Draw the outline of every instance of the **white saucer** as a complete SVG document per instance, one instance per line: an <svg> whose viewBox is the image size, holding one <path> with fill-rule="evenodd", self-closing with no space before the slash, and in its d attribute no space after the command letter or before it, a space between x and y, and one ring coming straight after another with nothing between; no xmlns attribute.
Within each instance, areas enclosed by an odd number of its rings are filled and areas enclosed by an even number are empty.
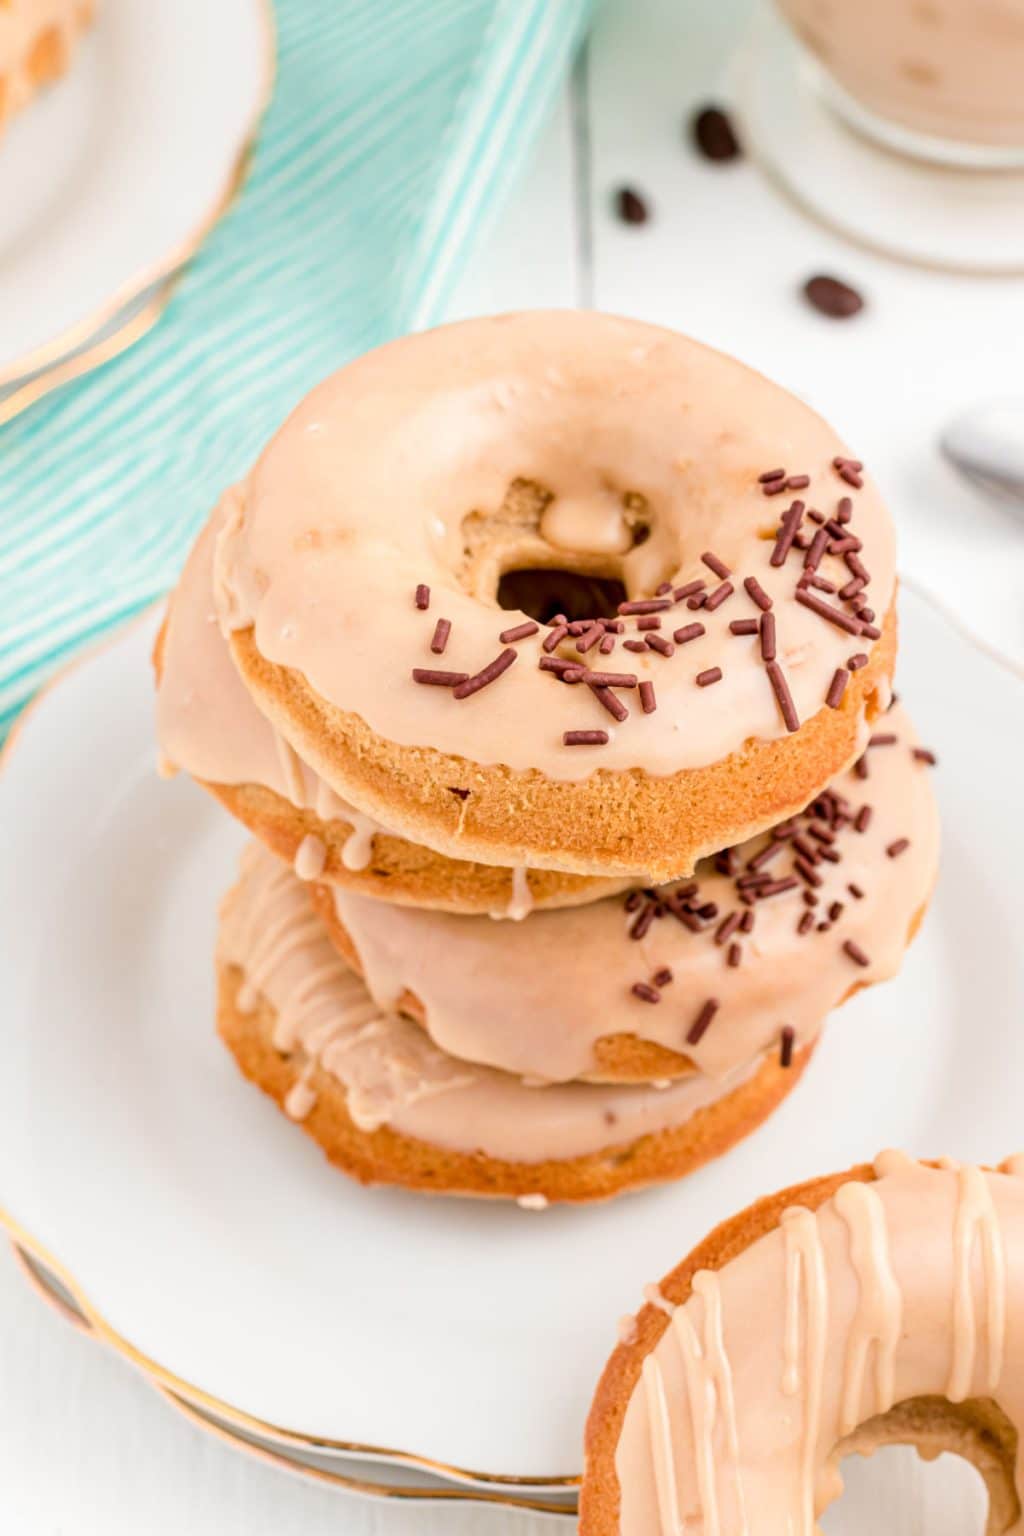
<svg viewBox="0 0 1024 1536"><path fill-rule="evenodd" d="M143 291L162 280L192 254L233 193L270 87L273 69L272 22L266 0L105 0L96 26L81 40L65 78L43 91L8 124L0 140L0 387L57 363L97 335Z"/></svg>
<svg viewBox="0 0 1024 1536"><path fill-rule="evenodd" d="M0 1085L0 1207L88 1305L92 1324L133 1362L236 1425L253 1415L261 1434L391 1448L442 1464L451 1476L530 1478L547 1487L578 1472L584 1413L621 1315L719 1219L770 1189L856 1162L886 1144L980 1160L1001 1158L1023 1142L1016 1071L1024 982L1016 916L1020 740L1024 737L1024 691L1020 679L968 645L917 596L904 594L899 687L940 763L934 780L945 817L944 869L932 910L898 980L860 995L838 1014L802 1083L767 1125L722 1160L678 1185L590 1209L537 1212L357 1187L327 1165L316 1148L241 1077L214 1033L212 959L217 900L230 882L243 834L211 799L184 779L164 783L155 776L149 655L155 615L63 678L27 718L0 781L0 910L6 1037Z"/></svg>
<svg viewBox="0 0 1024 1536"><path fill-rule="evenodd" d="M975 273L1018 273L1024 270L1024 171L948 168L887 149L848 124L824 97L816 66L766 0L762 1L732 63L730 86L745 148L807 211L841 233L879 252L930 266Z"/></svg>

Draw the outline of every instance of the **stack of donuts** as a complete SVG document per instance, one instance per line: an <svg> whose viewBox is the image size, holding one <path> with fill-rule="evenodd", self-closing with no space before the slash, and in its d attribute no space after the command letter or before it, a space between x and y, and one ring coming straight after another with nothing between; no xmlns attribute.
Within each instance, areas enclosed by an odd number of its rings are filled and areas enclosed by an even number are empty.
<svg viewBox="0 0 1024 1536"><path fill-rule="evenodd" d="M156 649L159 743L167 767L185 769L254 835L220 913L217 1026L241 1068L355 1178L444 1192L517 1198L525 1206L598 1198L688 1172L749 1133L785 1096L807 1064L827 1014L858 988L894 974L927 903L937 866L938 829L926 751L889 688L896 650L894 531L868 475L816 414L761 376L675 333L597 314L540 312L466 322L395 342L345 368L307 397L203 528L179 580Z"/></svg>

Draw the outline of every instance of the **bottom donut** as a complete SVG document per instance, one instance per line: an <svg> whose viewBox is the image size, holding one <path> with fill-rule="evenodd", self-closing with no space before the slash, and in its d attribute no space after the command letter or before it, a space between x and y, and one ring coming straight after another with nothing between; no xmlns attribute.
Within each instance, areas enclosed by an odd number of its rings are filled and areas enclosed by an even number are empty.
<svg viewBox="0 0 1024 1536"><path fill-rule="evenodd" d="M644 1292L648 1304L620 1324L620 1340L598 1384L586 1430L580 1536L676 1536L682 1531L721 1536L816 1536L818 1516L842 1494L841 1459L889 1444L912 1444L927 1459L949 1450L974 1463L989 1491L988 1536L1021 1531L1023 1478L1018 1469L1018 1428L1024 1421L1024 1158L1010 1158L998 1171L950 1163L922 1163L889 1151L875 1161L768 1196L720 1226L662 1281Z"/></svg>
<svg viewBox="0 0 1024 1536"><path fill-rule="evenodd" d="M797 1051L787 1066L774 1051L721 1080L697 1074L664 1086L569 1084L535 1086L504 1072L459 1061L440 1051L414 1023L376 1009L364 986L334 950L300 880L262 848L251 844L243 856L241 879L223 903L218 951L218 1029L244 1075L262 1089L320 1145L331 1162L357 1180L449 1194L520 1199L526 1205L597 1200L662 1181L677 1179L723 1153L763 1121L798 1082L814 1047Z"/></svg>

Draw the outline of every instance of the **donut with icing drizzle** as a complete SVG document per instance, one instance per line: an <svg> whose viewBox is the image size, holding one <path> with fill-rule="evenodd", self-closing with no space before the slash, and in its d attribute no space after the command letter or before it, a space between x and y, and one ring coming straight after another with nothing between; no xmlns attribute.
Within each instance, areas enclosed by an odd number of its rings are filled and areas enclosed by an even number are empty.
<svg viewBox="0 0 1024 1536"><path fill-rule="evenodd" d="M888 1443L911 1444L928 1458L953 1450L974 1463L989 1489L988 1536L1020 1531L1022 1484L1017 1458L1018 1430L1024 1411L1024 1160L1011 1158L998 1171L951 1163L920 1163L888 1151L871 1164L784 1190L724 1223L666 1277L627 1327L599 1382L587 1425L580 1528L582 1536L677 1536L682 1529L706 1536L815 1536L818 1517L842 1492L839 1461L852 1450L866 1454Z"/></svg>

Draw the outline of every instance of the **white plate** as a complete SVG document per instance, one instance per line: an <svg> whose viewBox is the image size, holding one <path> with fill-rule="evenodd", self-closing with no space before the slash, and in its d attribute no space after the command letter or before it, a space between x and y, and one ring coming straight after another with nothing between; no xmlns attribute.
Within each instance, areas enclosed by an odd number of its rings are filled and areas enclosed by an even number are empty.
<svg viewBox="0 0 1024 1536"><path fill-rule="evenodd" d="M943 873L932 911L898 981L858 996L835 1020L802 1084L763 1129L719 1162L681 1184L594 1208L537 1212L357 1187L327 1165L318 1150L241 1077L213 1031L212 957L217 901L230 881L243 834L208 797L184 779L165 784L155 777L149 651L155 619L124 632L111 647L64 677L28 718L0 783L0 905L7 1032L0 1083L0 1206L62 1265L123 1341L219 1404L305 1436L397 1449L462 1469L550 1481L578 1472L583 1415L621 1315L716 1222L767 1190L852 1163L886 1144L967 1158L998 1158L1021 1146L1019 1044L1024 978L1016 929L1020 743L1024 736L1024 689L1019 678L970 647L915 595L904 594L900 683L924 738L941 754L935 782L946 819Z"/></svg>
<svg viewBox="0 0 1024 1536"><path fill-rule="evenodd" d="M767 1L760 0L760 9L732 64L732 84L743 140L753 154L804 208L843 234L879 252L926 265L973 273L1018 273L1024 270L1024 171L946 167L886 148L848 124L826 98L822 74ZM849 116L858 110L851 102L844 108Z"/></svg>
<svg viewBox="0 0 1024 1536"><path fill-rule="evenodd" d="M0 141L0 385L62 360L138 293L181 264L193 251L231 196L268 92L273 70L272 21L266 0L104 0L97 24L79 44L66 77L43 92L9 123Z"/></svg>

